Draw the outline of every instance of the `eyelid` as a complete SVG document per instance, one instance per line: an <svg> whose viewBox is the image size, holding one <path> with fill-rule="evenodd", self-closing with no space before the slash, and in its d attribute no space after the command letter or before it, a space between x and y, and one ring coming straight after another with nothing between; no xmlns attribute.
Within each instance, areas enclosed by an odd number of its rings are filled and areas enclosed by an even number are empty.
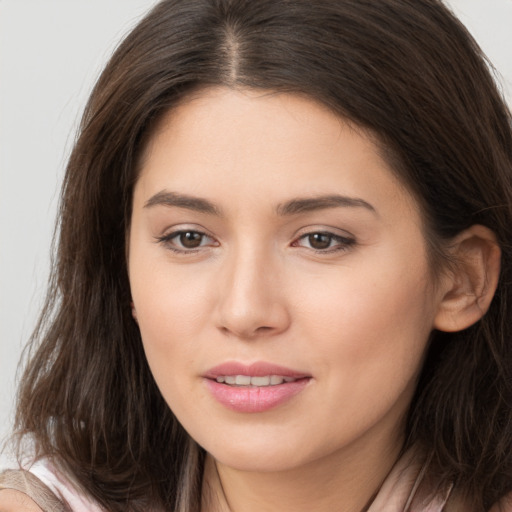
<svg viewBox="0 0 512 512"><path fill-rule="evenodd" d="M312 251L318 254L326 254L346 251L357 243L355 236L348 232L337 228L322 226L309 226L306 228L302 228L295 236L291 245L295 247L302 247L307 250ZM339 242L336 246L323 249L316 249L312 247L306 247L298 243L315 234L319 234L331 237L333 240L337 240Z"/></svg>
<svg viewBox="0 0 512 512"><path fill-rule="evenodd" d="M317 224L305 226L296 231L294 235L294 239L297 239L307 235L318 233L327 234L345 239L356 239L355 235L348 231L337 227L325 225Z"/></svg>
<svg viewBox="0 0 512 512"><path fill-rule="evenodd" d="M291 246L294 247L300 247L319 254L325 254L346 251L352 246L356 244L356 240L355 236L344 230L338 228L322 226L309 226L302 228L295 233ZM220 245L214 236L201 226L183 225L176 225L167 229L164 234L154 237L156 243L164 245L168 249L181 254L190 254L213 247L216 247ZM315 234L318 234L330 237L333 241L337 241L336 246L319 249L302 245L300 242ZM185 233L195 233L199 235L203 238L199 246L187 248L178 244L174 243L174 239ZM204 243L204 239L209 239L209 243Z"/></svg>
<svg viewBox="0 0 512 512"><path fill-rule="evenodd" d="M196 226L179 225L167 229L163 235L155 236L155 243L164 245L167 249L180 254L189 254L212 247L215 247L219 245L218 241L202 227ZM196 233L205 238L212 240L215 243L202 244L194 248L187 248L173 243L174 239L185 233Z"/></svg>

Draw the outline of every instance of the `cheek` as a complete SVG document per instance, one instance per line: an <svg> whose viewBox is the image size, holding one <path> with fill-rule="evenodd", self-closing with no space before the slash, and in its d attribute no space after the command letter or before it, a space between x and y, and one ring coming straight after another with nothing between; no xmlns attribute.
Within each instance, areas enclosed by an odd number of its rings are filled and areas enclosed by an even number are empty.
<svg viewBox="0 0 512 512"><path fill-rule="evenodd" d="M406 382L418 372L433 324L434 313L432 288L429 282L429 272L425 261L421 258L404 260L395 256L394 258L379 258L371 262L361 262L360 267L356 264L339 272L339 279L325 280L326 285L321 288L309 287L310 291L304 298L298 315L302 326L307 331L305 339L316 340L313 361L327 371L338 374L333 378L360 381L363 377L398 384Z"/></svg>
<svg viewBox="0 0 512 512"><path fill-rule="evenodd" d="M197 389L191 389L191 377L196 376L197 360L204 356L205 346L199 343L202 331L201 310L206 307L204 293L199 293L191 283L178 274L173 276L154 268L150 270L146 266L144 271L133 274L131 279L132 295L137 313L144 351L150 368L156 383L165 400L178 417L187 417L200 407L200 400L189 400L192 393L197 399Z"/></svg>
<svg viewBox="0 0 512 512"><path fill-rule="evenodd" d="M165 257L165 253L155 260L154 248L146 249L143 244L137 245L133 242L130 257L130 282L132 297L146 355L155 377L158 382L160 374L171 374L168 364L179 359L181 365L184 359L186 365L193 357L198 348L196 341L202 328L201 320L205 309L210 308L203 289L197 285L194 277L177 269L172 270Z"/></svg>

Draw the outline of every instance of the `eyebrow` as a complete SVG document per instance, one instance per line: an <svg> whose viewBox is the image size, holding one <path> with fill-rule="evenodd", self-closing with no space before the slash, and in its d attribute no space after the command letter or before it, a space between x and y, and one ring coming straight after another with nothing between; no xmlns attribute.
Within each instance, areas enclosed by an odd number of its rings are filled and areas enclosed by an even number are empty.
<svg viewBox="0 0 512 512"><path fill-rule="evenodd" d="M277 206L277 213L282 216L289 216L324 209L342 207L349 207L364 208L378 216L376 209L369 203L362 199L339 195L325 195L321 196L308 198L296 198L281 204Z"/></svg>
<svg viewBox="0 0 512 512"><path fill-rule="evenodd" d="M281 216L290 216L325 209L343 207L350 207L363 208L377 215L376 209L369 203L363 199L350 197L341 195L322 195L322 196L302 198L295 198L284 203L279 204L276 208L277 214ZM163 190L155 194L145 203L144 208L148 208L156 206L178 207L212 215L221 216L221 210L209 200L194 196L173 192Z"/></svg>
<svg viewBox="0 0 512 512"><path fill-rule="evenodd" d="M212 215L220 216L221 212L212 202L206 199L189 195L166 191L165 190L159 192L154 195L145 203L144 208L148 208L158 206L178 207Z"/></svg>

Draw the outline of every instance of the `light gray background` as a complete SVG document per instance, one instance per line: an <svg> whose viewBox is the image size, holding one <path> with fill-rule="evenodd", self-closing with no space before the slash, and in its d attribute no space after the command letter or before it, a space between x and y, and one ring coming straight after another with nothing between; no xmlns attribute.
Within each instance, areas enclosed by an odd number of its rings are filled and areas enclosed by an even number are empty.
<svg viewBox="0 0 512 512"><path fill-rule="evenodd" d="M32 329L43 297L49 265L49 254L60 181L80 114L93 83L103 65L120 39L157 0L0 0L0 441L7 434L11 420L16 368L22 347ZM512 100L512 0L449 0L452 6L502 74L507 97Z"/></svg>

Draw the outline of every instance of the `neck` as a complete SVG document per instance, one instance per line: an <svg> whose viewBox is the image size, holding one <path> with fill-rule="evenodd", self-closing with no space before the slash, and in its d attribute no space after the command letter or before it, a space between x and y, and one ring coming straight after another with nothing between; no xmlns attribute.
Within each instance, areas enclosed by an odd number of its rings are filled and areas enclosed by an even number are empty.
<svg viewBox="0 0 512 512"><path fill-rule="evenodd" d="M366 438L358 440L357 446L352 446L296 468L277 472L258 472L244 471L225 466L208 455L205 468L205 489L202 512L281 512L285 510L294 510L294 512L332 512L333 510L347 512L362 512L368 509L373 499L398 457L402 443L400 439L395 439L391 442L371 443Z"/></svg>

